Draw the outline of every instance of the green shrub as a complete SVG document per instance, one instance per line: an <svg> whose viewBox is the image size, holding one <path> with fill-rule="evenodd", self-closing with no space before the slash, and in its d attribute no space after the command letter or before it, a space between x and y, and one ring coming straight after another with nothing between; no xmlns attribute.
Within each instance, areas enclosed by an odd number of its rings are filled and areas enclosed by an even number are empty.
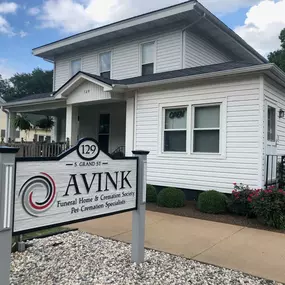
<svg viewBox="0 0 285 285"><path fill-rule="evenodd" d="M147 185L146 200L149 203L156 203L157 201L157 194L156 189L155 187L151 185Z"/></svg>
<svg viewBox="0 0 285 285"><path fill-rule="evenodd" d="M283 189L279 189L272 187L265 190L256 190L250 202L252 203L253 210L259 220L265 224L274 227L278 229L285 229L285 192Z"/></svg>
<svg viewBox="0 0 285 285"><path fill-rule="evenodd" d="M226 212L226 205L227 197L223 194L214 190L212 190L200 194L198 198L198 209L202 212L216 214L222 213Z"/></svg>
<svg viewBox="0 0 285 285"><path fill-rule="evenodd" d="M185 195L183 191L179 189L173 188L165 188L161 191L160 191L157 197L157 204L162 207L173 208L179 208L184 206L185 204Z"/></svg>
<svg viewBox="0 0 285 285"><path fill-rule="evenodd" d="M247 186L243 185L242 183L238 185L234 182L234 189L232 192L231 198L228 202L228 210L233 213L239 215L250 217L254 216L253 208L252 207L251 200L256 190L251 189Z"/></svg>

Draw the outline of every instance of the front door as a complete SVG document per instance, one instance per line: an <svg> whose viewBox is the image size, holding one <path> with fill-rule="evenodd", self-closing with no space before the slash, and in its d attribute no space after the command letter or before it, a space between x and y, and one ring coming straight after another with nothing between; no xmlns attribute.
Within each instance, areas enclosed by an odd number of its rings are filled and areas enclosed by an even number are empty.
<svg viewBox="0 0 285 285"><path fill-rule="evenodd" d="M277 120L277 116L276 105L273 104L269 102L268 101L266 105L267 107L267 122L266 127L267 125L266 140L266 152L267 156L266 163L266 170L268 177L268 182L271 183L275 182L276 178L277 162L277 135L276 130Z"/></svg>
<svg viewBox="0 0 285 285"><path fill-rule="evenodd" d="M99 123L99 130L98 137L99 145L102 150L107 153L109 152L109 145L110 127L110 114L100 114Z"/></svg>

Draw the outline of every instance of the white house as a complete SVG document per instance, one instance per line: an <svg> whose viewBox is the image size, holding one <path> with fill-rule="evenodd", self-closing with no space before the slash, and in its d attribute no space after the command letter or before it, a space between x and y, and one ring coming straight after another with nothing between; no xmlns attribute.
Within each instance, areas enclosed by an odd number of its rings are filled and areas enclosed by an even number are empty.
<svg viewBox="0 0 285 285"><path fill-rule="evenodd" d="M231 192L233 182L242 182L255 187L262 187L265 182L266 154L285 154L285 118L279 118L280 111L285 110L285 74L278 68L263 57L197 1L190 1L81 33L34 49L33 54L44 59L54 62L54 92L50 94L31 95L20 101L14 101L4 105L12 118L18 112L23 112L49 115L57 118L54 139L62 141L69 137L73 145L81 137L96 137L104 150L110 153L125 149L126 155L131 155L131 150L138 149L151 151L148 157L148 183L160 186L175 186L183 189L204 190L214 189L224 192ZM11 123L7 136L13 135L13 126Z"/></svg>

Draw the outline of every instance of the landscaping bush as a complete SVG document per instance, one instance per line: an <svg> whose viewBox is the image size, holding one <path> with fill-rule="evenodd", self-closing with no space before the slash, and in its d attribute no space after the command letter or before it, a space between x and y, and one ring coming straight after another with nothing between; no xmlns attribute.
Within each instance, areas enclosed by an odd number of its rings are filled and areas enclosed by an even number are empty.
<svg viewBox="0 0 285 285"><path fill-rule="evenodd" d="M200 194L198 198L198 209L202 212L216 214L222 213L226 212L226 206L227 197L223 194L214 190L212 190Z"/></svg>
<svg viewBox="0 0 285 285"><path fill-rule="evenodd" d="M229 211L238 215L246 216L249 217L253 217L254 215L252 206L251 202L252 198L253 197L256 190L251 189L247 186L243 185L242 183L238 185L234 182L234 189L231 196L230 200L228 202L228 207Z"/></svg>
<svg viewBox="0 0 285 285"><path fill-rule="evenodd" d="M253 196L251 201L253 210L259 220L265 224L274 227L278 229L285 229L285 192L283 189L279 189L272 187L265 190L256 190Z"/></svg>
<svg viewBox="0 0 285 285"><path fill-rule="evenodd" d="M155 187L151 185L147 185L146 200L149 203L156 203L157 201L157 194L156 189Z"/></svg>
<svg viewBox="0 0 285 285"><path fill-rule="evenodd" d="M170 208L179 208L184 206L185 204L185 195L183 191L179 189L173 188L165 188L161 191L160 191L157 197L157 204L160 206Z"/></svg>

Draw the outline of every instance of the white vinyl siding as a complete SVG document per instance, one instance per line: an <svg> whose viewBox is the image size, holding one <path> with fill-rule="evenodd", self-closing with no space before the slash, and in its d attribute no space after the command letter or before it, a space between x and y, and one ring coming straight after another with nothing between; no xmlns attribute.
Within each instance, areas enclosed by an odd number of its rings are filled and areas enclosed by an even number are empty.
<svg viewBox="0 0 285 285"><path fill-rule="evenodd" d="M194 84L177 87L158 89L147 89L139 91L137 96L135 149L141 149L149 151L148 160L148 183L155 185L170 186L198 190L208 190L213 189L224 192L231 193L233 182L242 182L253 187L258 187L260 152L259 148L260 122L259 110L260 100L260 83L259 78L243 78L229 81L213 81L199 85ZM162 153L159 143L162 130L160 125L161 105L184 106L199 104L214 104L213 101L224 103L225 121L221 127L223 133L224 155L214 154L197 154L193 153L177 154ZM193 138L189 137L189 144Z"/></svg>
<svg viewBox="0 0 285 285"><path fill-rule="evenodd" d="M279 118L279 111L280 109L285 110L285 88L281 87L266 77L264 81L264 90L265 100L272 103L276 106L277 120L276 132L277 142L277 154L281 155L285 155L285 118ZM267 124L266 120L264 123ZM267 133L266 136L267 138Z"/></svg>
<svg viewBox="0 0 285 285"><path fill-rule="evenodd" d="M199 36L187 30L185 33L185 44L184 67L187 68L200 66L207 65L216 64L226 62L233 60L233 59L222 51L217 48L212 44L206 40Z"/></svg>
<svg viewBox="0 0 285 285"><path fill-rule="evenodd" d="M176 28L166 31L158 32L148 35L136 35L129 39L122 39L121 41L108 44L101 47L97 47L79 50L78 52L68 53L57 58L56 59L56 67L55 89L59 89L63 84L69 80L70 76L69 68L71 60L75 58L81 58L82 62L82 71L99 75L99 54L108 50L112 50L112 79L122 79L139 76L141 75L140 62L140 47L141 43L155 41L156 43L155 53L156 63L156 73L161 72L179 69L182 69L182 33L181 28Z"/></svg>

